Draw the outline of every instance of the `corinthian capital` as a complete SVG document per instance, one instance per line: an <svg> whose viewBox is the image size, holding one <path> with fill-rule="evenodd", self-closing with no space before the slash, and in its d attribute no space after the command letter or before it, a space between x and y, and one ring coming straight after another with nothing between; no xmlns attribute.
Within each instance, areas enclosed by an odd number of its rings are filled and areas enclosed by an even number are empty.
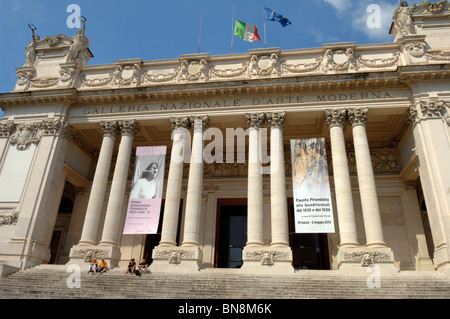
<svg viewBox="0 0 450 319"><path fill-rule="evenodd" d="M325 112L325 121L329 127L336 126L342 126L345 120L347 111L344 109L327 109Z"/></svg>
<svg viewBox="0 0 450 319"><path fill-rule="evenodd" d="M118 129L118 122L116 121L101 121L100 124L102 126L103 134L115 137L117 135Z"/></svg>
<svg viewBox="0 0 450 319"><path fill-rule="evenodd" d="M122 135L129 135L134 136L138 133L140 129L138 123L134 119L132 120L122 120L118 121L118 125Z"/></svg>
<svg viewBox="0 0 450 319"><path fill-rule="evenodd" d="M286 112L268 112L267 114L266 112L266 117L268 124L271 128L278 128L282 129L285 123L286 116Z"/></svg>
<svg viewBox="0 0 450 319"><path fill-rule="evenodd" d="M368 108L351 108L347 110L348 114L348 120L351 125L351 126L360 125L364 125L367 120L367 118Z"/></svg>
<svg viewBox="0 0 450 319"><path fill-rule="evenodd" d="M183 116L181 117L171 117L170 119L172 127L172 131L178 128L190 129L189 128L191 125L191 117L187 116Z"/></svg>
<svg viewBox="0 0 450 319"><path fill-rule="evenodd" d="M265 122L266 118L266 117L265 113L246 113L245 116L246 121L249 128L259 128L263 126Z"/></svg>
<svg viewBox="0 0 450 319"><path fill-rule="evenodd" d="M0 122L0 137L8 138L10 135L14 130L15 126L14 124L9 122L3 121L4 122Z"/></svg>
<svg viewBox="0 0 450 319"><path fill-rule="evenodd" d="M193 127L194 131L199 130L205 131L205 130L209 128L209 121L210 121L208 116L193 116L190 118L191 124Z"/></svg>

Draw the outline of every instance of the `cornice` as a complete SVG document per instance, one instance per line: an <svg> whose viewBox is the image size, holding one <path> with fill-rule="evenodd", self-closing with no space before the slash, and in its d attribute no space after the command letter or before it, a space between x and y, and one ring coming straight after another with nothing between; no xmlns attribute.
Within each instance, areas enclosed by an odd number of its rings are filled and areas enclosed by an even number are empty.
<svg viewBox="0 0 450 319"><path fill-rule="evenodd" d="M428 65L398 66L395 71L355 73L327 74L280 78L253 79L243 80L234 80L219 82L168 84L151 87L134 87L86 90L80 91L76 89L64 89L18 92L0 94L0 107L27 105L60 104L78 105L83 104L105 104L123 102L136 102L153 100L157 101L174 100L188 100L202 98L213 98L226 97L238 94L242 96L289 94L324 92L395 89L409 89L411 85L419 82L436 81L450 81L450 64L434 64Z"/></svg>

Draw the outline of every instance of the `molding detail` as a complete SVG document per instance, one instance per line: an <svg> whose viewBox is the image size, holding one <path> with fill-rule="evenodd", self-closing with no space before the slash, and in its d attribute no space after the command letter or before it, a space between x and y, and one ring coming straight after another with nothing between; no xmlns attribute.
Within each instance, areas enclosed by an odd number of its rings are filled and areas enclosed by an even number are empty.
<svg viewBox="0 0 450 319"><path fill-rule="evenodd" d="M15 211L14 210L11 214L7 215L0 216L0 226L15 225L16 225L18 220L19 214L19 212Z"/></svg>
<svg viewBox="0 0 450 319"><path fill-rule="evenodd" d="M15 144L18 150L24 150L28 149L29 145L32 143L38 144L42 136L42 132L40 128L41 128L42 124L41 122L36 122L34 123L22 123L15 125L16 130L10 137L10 143L14 145Z"/></svg>

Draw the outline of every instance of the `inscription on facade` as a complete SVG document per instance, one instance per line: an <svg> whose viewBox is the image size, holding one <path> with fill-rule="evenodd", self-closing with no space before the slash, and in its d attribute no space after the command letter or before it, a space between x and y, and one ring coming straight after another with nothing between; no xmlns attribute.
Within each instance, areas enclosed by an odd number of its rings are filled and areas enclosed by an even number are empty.
<svg viewBox="0 0 450 319"><path fill-rule="evenodd" d="M297 105L305 103L335 102L346 101L356 101L390 99L400 96L397 92L378 91L371 92L328 93L324 94L271 97L250 98L240 99L206 100L179 102L164 102L135 105L115 106L91 107L81 109L84 116L88 116L105 114L126 113L137 113L153 111L166 111L177 110L200 109L229 108L249 107L254 106L287 105Z"/></svg>

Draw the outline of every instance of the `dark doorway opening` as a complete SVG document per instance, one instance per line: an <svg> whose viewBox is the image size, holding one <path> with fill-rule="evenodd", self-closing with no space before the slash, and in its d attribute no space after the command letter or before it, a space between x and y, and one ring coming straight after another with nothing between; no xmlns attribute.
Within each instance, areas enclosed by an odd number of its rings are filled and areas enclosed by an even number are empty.
<svg viewBox="0 0 450 319"><path fill-rule="evenodd" d="M218 199L217 215L216 247L215 266L217 268L239 268L243 265L242 256L242 251L246 244L247 240L247 203L246 199Z"/></svg>
<svg viewBox="0 0 450 319"><path fill-rule="evenodd" d="M154 247L158 246L161 240L162 222L163 224L164 206L165 202L163 198L161 205L160 215L157 233L155 234L148 234L146 235L144 251L143 258L147 260L148 264L151 264L153 261L152 256L152 252ZM180 228L182 212L182 207L183 203L181 199L180 203L179 214L178 218L177 235L176 240L178 246L180 243Z"/></svg>
<svg viewBox="0 0 450 319"><path fill-rule="evenodd" d="M288 202L289 206L289 242L293 255L293 267L296 269L317 269L321 270L330 269L327 234L323 233L295 233L294 207L292 198L290 198Z"/></svg>

